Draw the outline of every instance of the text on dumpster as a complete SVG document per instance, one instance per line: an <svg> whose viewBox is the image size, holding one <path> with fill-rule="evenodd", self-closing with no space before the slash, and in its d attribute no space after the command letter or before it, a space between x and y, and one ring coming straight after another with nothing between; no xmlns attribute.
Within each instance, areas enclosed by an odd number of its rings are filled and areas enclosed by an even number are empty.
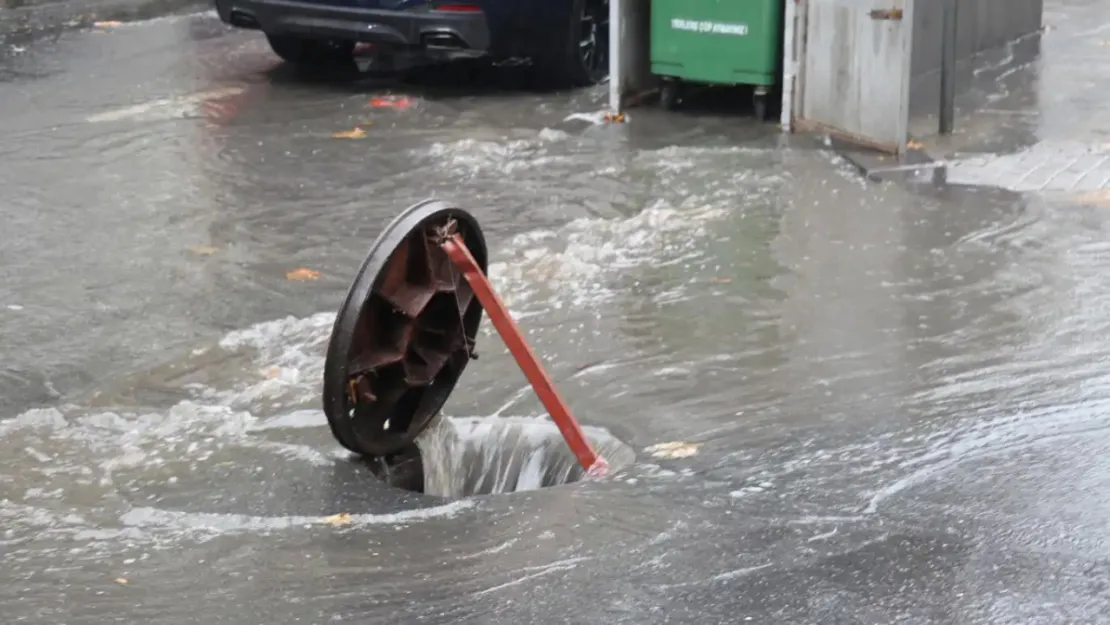
<svg viewBox="0 0 1110 625"><path fill-rule="evenodd" d="M692 32L744 36L748 34L748 28L747 24L737 23L724 23L709 21L684 19L680 18L672 18L671 23L671 29Z"/></svg>

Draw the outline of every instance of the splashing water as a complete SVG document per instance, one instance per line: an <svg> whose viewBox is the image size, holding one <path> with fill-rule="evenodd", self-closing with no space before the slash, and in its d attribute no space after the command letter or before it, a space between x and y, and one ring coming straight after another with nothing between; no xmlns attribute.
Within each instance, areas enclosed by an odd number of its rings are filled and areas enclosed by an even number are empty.
<svg viewBox="0 0 1110 625"><path fill-rule="evenodd" d="M416 440L423 462L423 484L425 494L451 498L525 491L574 482L583 478L585 473L554 423L545 417L471 417L438 419ZM599 455L609 463L611 470L618 470L632 463L635 452L605 429L587 426L582 429Z"/></svg>

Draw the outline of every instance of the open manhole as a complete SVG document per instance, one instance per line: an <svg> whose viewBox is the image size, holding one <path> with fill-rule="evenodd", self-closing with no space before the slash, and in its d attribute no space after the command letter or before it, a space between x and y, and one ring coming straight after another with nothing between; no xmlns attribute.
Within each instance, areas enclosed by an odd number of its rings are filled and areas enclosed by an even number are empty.
<svg viewBox="0 0 1110 625"><path fill-rule="evenodd" d="M362 265L337 316L328 348L324 376L324 410L334 436L344 447L366 458L378 476L397 487L446 497L510 492L574 482L588 474L601 474L613 463L626 464L632 460L632 450L600 428L579 428L484 277L489 259L484 237L476 221L468 212L439 201L426 201L409 208L385 228ZM439 413L469 361L476 357L475 340L485 301L491 318L554 420L485 418L455 419L441 417Z"/></svg>
<svg viewBox="0 0 1110 625"><path fill-rule="evenodd" d="M544 417L437 417L410 448L386 458L369 459L370 469L382 480L395 487L434 496L454 498L528 491L576 482L586 477L586 472L566 443L556 425ZM633 450L605 429L587 426L582 429L598 453L607 460L611 469L618 469L628 465L635 459Z"/></svg>

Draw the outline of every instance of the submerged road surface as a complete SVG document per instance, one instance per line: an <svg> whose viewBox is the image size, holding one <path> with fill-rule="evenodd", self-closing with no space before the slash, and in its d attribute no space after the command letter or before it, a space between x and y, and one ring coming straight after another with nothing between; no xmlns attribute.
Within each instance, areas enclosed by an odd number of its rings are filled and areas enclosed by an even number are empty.
<svg viewBox="0 0 1110 625"><path fill-rule="evenodd" d="M866 185L828 153L780 145L776 134L737 117L637 114L627 126L597 126L573 116L601 109L603 93L544 94L501 85L480 71L466 80L399 85L299 75L278 64L257 35L231 32L203 14L81 33L3 53L0 75L0 609L4 624L156 623L162 625L653 623L978 624L1097 623L1110 614L1110 375L1110 274L1104 270L1109 219L1103 210L1057 205L1035 197L968 188L915 193L896 186ZM611 479L514 494L451 501L385 488L334 444L318 406L322 359L334 312L370 243L388 219L409 204L432 195L453 198L479 215L493 251L493 276L583 423L606 428L636 451L636 461ZM454 415L536 416L543 412L489 328L446 411Z"/></svg>

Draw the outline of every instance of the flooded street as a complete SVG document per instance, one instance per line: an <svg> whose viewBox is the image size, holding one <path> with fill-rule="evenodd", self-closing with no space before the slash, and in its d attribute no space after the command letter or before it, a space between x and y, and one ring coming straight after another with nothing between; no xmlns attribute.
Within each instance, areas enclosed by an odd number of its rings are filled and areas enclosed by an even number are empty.
<svg viewBox="0 0 1110 625"><path fill-rule="evenodd" d="M1104 269L1110 220L1104 209L992 188L871 185L832 153L740 117L635 111L628 125L595 125L589 118L604 106L604 89L548 94L513 83L510 70L398 83L300 75L277 62L260 36L231 31L206 14L79 32L0 53L0 298L0 606L5 623L55 624L596 623L1097 623L1110 611L1110 452L1109 275ZM490 244L492 277L580 421L636 454L611 478L511 494L452 499L388 488L333 441L320 406L324 355L337 308L376 235L403 208L434 195L474 212ZM544 411L486 320L473 361L444 409L458 427L540 417Z"/></svg>

